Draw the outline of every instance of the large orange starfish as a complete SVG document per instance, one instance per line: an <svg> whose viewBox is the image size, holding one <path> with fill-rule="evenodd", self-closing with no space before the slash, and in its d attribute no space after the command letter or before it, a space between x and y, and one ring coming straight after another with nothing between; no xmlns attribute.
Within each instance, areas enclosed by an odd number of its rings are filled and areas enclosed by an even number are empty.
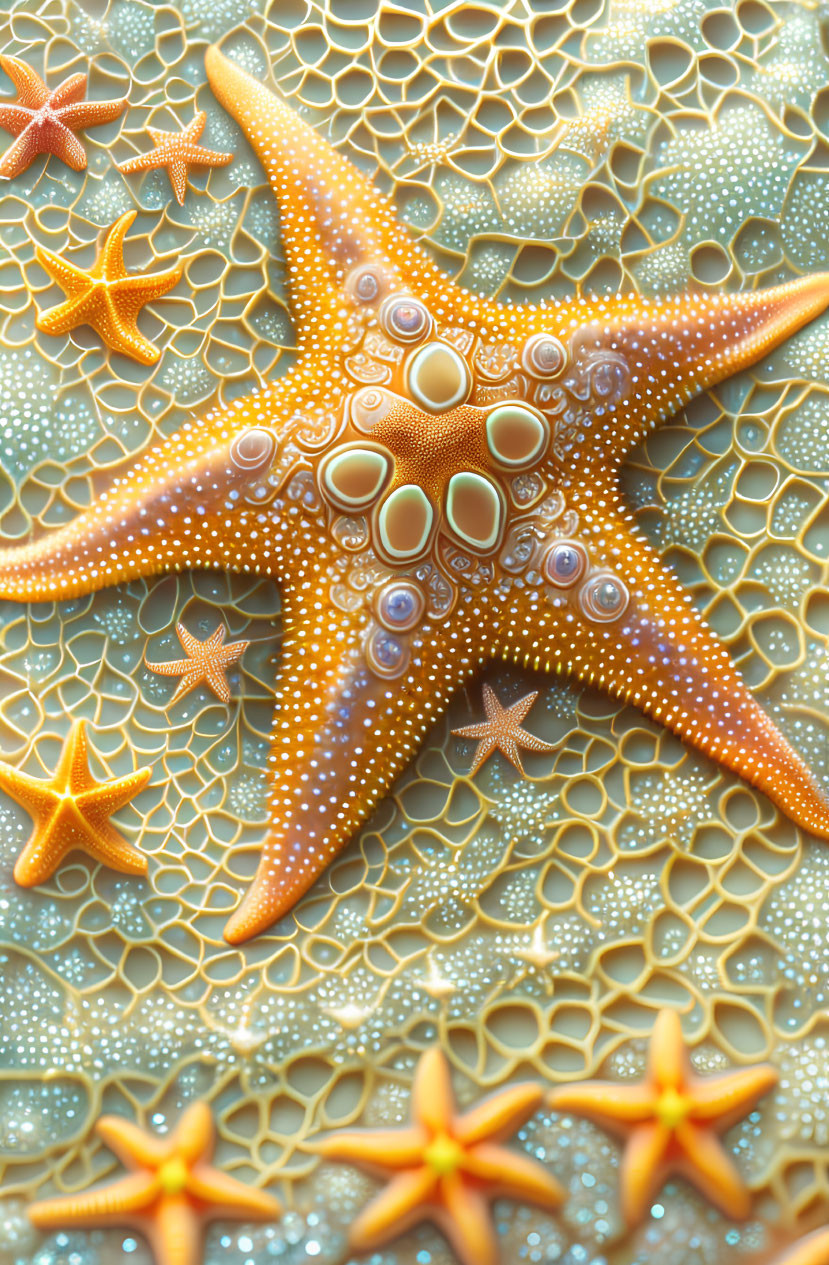
<svg viewBox="0 0 829 1265"><path fill-rule="evenodd" d="M226 676L226 669L237 661L249 645L249 641L238 641L225 645L226 627L221 623L210 636L201 641L188 631L180 621L176 626L176 632L186 655L186 659L159 663L151 663L145 659L146 667L162 675L179 675L181 679L168 705L171 706L187 693L200 684L205 683L222 702L229 703L231 694Z"/></svg>
<svg viewBox="0 0 829 1265"><path fill-rule="evenodd" d="M777 1083L777 1071L769 1064L702 1078L693 1073L683 1040L679 1016L672 1008L659 1013L652 1033L647 1076L635 1086L596 1080L555 1088L549 1096L554 1110L584 1115L627 1139L621 1171L621 1200L623 1213L630 1225L639 1221L671 1172L684 1176L731 1219L742 1219L750 1213L750 1195L736 1167L717 1137L751 1110L757 1101Z"/></svg>
<svg viewBox="0 0 829 1265"><path fill-rule="evenodd" d="M22 805L34 819L34 831L15 863L14 878L21 886L30 887L46 881L56 870L70 852L79 849L113 869L126 873L144 875L147 870L147 860L143 853L127 842L109 822L109 817L126 804L145 786L152 772L146 768L99 784L89 770L85 721L75 721L65 742L55 772L50 780L38 779L0 761L0 788Z"/></svg>
<svg viewBox="0 0 829 1265"><path fill-rule="evenodd" d="M641 709L768 794L795 822L829 837L829 801L822 787L757 703L680 585L638 530L618 488L617 470L625 455L655 424L698 392L757 360L828 306L829 275L822 274L751 294L689 295L662 302L627 295L518 307L477 299L449 280L397 221L388 200L266 88L212 47L205 61L212 90L238 121L263 163L279 203L299 359L288 374L260 392L193 422L151 450L73 523L0 555L0 596L27 601L66 598L134 578L190 568L222 568L272 576L283 584L285 634L270 762L270 824L255 881L225 930L230 942L245 940L290 910L360 825L408 761L454 691L494 656L591 682Z"/></svg>
<svg viewBox="0 0 829 1265"><path fill-rule="evenodd" d="M213 151L198 144L206 122L206 113L200 110L189 124L176 134L147 127L155 148L118 164L118 170L125 174L166 167L175 198L179 204L184 204L189 166L193 165L214 167L226 165L233 159L233 153Z"/></svg>
<svg viewBox="0 0 829 1265"><path fill-rule="evenodd" d="M77 130L98 126L117 118L126 107L127 99L104 101L84 101L88 76L80 73L70 76L54 90L50 90L34 70L16 57L0 55L0 66L10 77L18 93L16 102L0 101L0 127L9 132L16 138L0 158L0 177L13 178L27 168L39 153L53 153L74 170L84 170L87 165L87 156L83 146L75 134Z"/></svg>
<svg viewBox="0 0 829 1265"><path fill-rule="evenodd" d="M130 1226L147 1237L158 1265L201 1265L203 1228L211 1220L269 1221L281 1214L280 1201L263 1190L248 1186L211 1165L216 1135L208 1105L197 1101L185 1111L170 1137L156 1137L119 1116L104 1116L97 1122L96 1132L131 1171L129 1175L92 1191L35 1202L29 1209L30 1220L39 1228Z"/></svg>
<svg viewBox="0 0 829 1265"><path fill-rule="evenodd" d="M38 315L36 323L38 329L53 336L63 334L83 325L89 325L97 332L107 346L147 365L155 363L160 357L160 350L142 334L137 325L137 314L146 304L168 293L180 280L183 269L179 266L158 273L128 274L123 257L124 238L136 215L136 211L128 211L108 229L98 257L90 269L84 270L39 245L35 247L37 259L53 280L63 289L67 296L62 303Z"/></svg>
<svg viewBox="0 0 829 1265"><path fill-rule="evenodd" d="M541 1106L542 1091L532 1084L515 1084L493 1095L462 1115L457 1114L446 1056L436 1046L420 1056L412 1091L412 1124L407 1129L340 1131L313 1146L322 1156L354 1163L371 1173L391 1180L351 1226L348 1243L356 1251L370 1251L423 1220L433 1220L447 1237L463 1265L496 1265L500 1255L487 1203L501 1196L555 1209L565 1196L557 1181L538 1163L501 1145Z"/></svg>

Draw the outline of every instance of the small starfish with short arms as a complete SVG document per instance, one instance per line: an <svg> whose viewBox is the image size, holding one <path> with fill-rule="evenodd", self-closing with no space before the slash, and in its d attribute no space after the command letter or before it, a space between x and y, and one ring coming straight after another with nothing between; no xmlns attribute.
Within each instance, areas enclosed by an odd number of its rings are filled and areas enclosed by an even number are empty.
<svg viewBox="0 0 829 1265"><path fill-rule="evenodd" d="M98 126L117 118L127 106L127 99L104 101L83 101L87 84L87 75L79 73L70 76L54 90L50 90L36 72L18 58L0 55L0 66L10 77L18 93L16 102L0 101L0 127L9 132L16 138L0 158L0 177L12 178L23 172L41 152L53 154L74 170L84 170L88 164L85 149L75 134L77 130Z"/></svg>
<svg viewBox="0 0 829 1265"><path fill-rule="evenodd" d="M237 662L249 645L250 641L237 641L225 645L226 627L221 623L212 634L202 642L188 631L182 622L176 624L176 632L187 657L182 660L158 663L151 663L145 658L146 667L162 675L173 676L180 675L181 679L168 705L172 706L182 696L204 682L223 703L230 703L231 693L226 677L226 669Z"/></svg>
<svg viewBox="0 0 829 1265"><path fill-rule="evenodd" d="M525 771L521 760L519 748L539 753L555 751L555 744L544 741L525 730L521 724L539 695L536 690L509 706L503 706L492 688L484 683L483 690L483 702L487 720L483 722L452 730L453 735L479 740L469 772L470 778L497 749L509 760L521 775L525 777Z"/></svg>
<svg viewBox="0 0 829 1265"><path fill-rule="evenodd" d="M180 280L183 269L177 266L158 273L128 274L123 259L124 238L136 215L136 211L128 211L110 227L95 263L89 270L82 269L39 245L35 247L37 259L50 276L67 294L65 301L37 316L36 325L43 333L58 336L83 325L92 327L107 346L147 365L155 363L161 354L158 348L140 333L137 324L137 313L148 303L168 293Z"/></svg>
<svg viewBox="0 0 829 1265"><path fill-rule="evenodd" d="M128 1176L95 1190L36 1202L29 1209L30 1220L39 1228L130 1226L147 1237L158 1265L201 1265L204 1226L211 1220L271 1221L281 1215L280 1201L263 1190L248 1186L211 1165L216 1133L210 1110L204 1102L196 1102L186 1109L171 1136L162 1138L146 1132L120 1116L103 1116L96 1125L96 1133L131 1171Z"/></svg>
<svg viewBox="0 0 829 1265"><path fill-rule="evenodd" d="M743 1220L750 1212L750 1195L735 1165L716 1137L748 1113L777 1082L777 1071L770 1065L760 1065L701 1079L693 1072L683 1040L679 1016L673 1008L660 1011L652 1033L646 1078L636 1085L592 1081L555 1088L548 1097L553 1110L583 1115L627 1139L621 1170L621 1200L623 1213L630 1226L640 1221L669 1174L675 1173L685 1177L728 1217Z"/></svg>
<svg viewBox="0 0 829 1265"><path fill-rule="evenodd" d="M188 169L191 165L215 167L223 166L232 161L234 154L210 150L198 144L206 123L206 113L200 110L189 124L176 134L147 127L148 131L154 142L155 148L118 164L118 170L124 174L166 167L175 198L180 205L184 203L188 176Z"/></svg>
<svg viewBox="0 0 829 1265"><path fill-rule="evenodd" d="M353 1163L374 1175L389 1178L388 1187L371 1202L349 1229L349 1244L354 1251L371 1251L424 1219L439 1225L463 1265L496 1265L499 1258L497 1239L487 1204L499 1197L534 1203L547 1210L557 1209L565 1194L557 1181L537 1162L500 1144L532 1116L544 1098L539 1086L521 1083L499 1091L462 1115L457 1114L446 1056L436 1046L420 1056L412 1091L412 1125L402 1129L341 1131L312 1145L312 1149L326 1157Z"/></svg>
<svg viewBox="0 0 829 1265"><path fill-rule="evenodd" d="M146 768L105 782L96 782L89 770L85 721L75 721L64 744L55 773L50 780L39 779L0 761L0 788L24 807L35 820L34 831L15 864L14 877L21 886L32 887L44 882L54 873L70 852L80 849L96 860L123 873L143 875L148 871L146 857L122 837L107 819L145 787L152 772Z"/></svg>

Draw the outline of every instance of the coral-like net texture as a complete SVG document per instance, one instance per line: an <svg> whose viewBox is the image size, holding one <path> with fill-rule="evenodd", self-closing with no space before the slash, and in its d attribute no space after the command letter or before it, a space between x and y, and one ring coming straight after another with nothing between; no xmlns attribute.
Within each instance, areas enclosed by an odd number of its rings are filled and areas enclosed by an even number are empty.
<svg viewBox="0 0 829 1265"><path fill-rule="evenodd" d="M36 1233L25 1214L31 1199L80 1190L120 1169L92 1128L104 1110L164 1133L195 1098L210 1102L219 1131L217 1164L279 1193L288 1210L272 1225L215 1224L205 1242L206 1265L347 1261L346 1232L375 1185L350 1166L320 1161L304 1144L339 1126L405 1121L417 1055L437 1042L449 1057L462 1106L518 1077L554 1085L592 1075L637 1078L657 1011L677 1008L699 1073L769 1060L779 1070L778 1088L724 1137L753 1194L752 1218L732 1224L680 1180L668 1182L642 1225L626 1232L618 1203L620 1143L588 1122L545 1110L522 1129L517 1144L552 1167L568 1192L560 1214L495 1205L504 1262L643 1265L668 1245L674 1265L758 1263L829 1216L829 850L789 823L765 798L629 708L566 682L495 667L485 677L505 703L539 689L531 727L555 749L525 756L526 779L498 754L468 777L475 744L450 732L481 718L480 682L465 690L374 816L286 921L238 950L222 941L222 926L251 874L265 821L265 765L281 624L277 586L250 577L192 573L139 582L60 605L0 605L0 757L38 777L50 776L73 720L85 719L96 778L152 767L150 784L115 816L118 829L150 859L147 880L121 875L76 854L44 886L24 891L11 873L32 821L10 797L0 797L0 1265L149 1265L147 1242L127 1229ZM391 195L402 217L448 273L478 292L515 302L586 292L754 289L829 266L829 14L814 0L502 0L178 0L6 0L0 46L55 84L75 71L89 72L92 97L130 99L122 118L83 134L89 167L76 173L53 157L0 184L0 539L66 522L108 482L110 469L217 403L227 403L286 370L294 356L275 202L253 153L205 85L204 51L213 39L257 78L272 77L287 102ZM641 526L673 566L769 713L819 775L827 769L829 511L829 320L824 318L660 427L625 467L625 487ZM135 210L124 257L130 271L184 267L182 280L138 319L162 356L149 368L108 350L88 327L58 337L37 331L36 315L64 297L35 259L36 245L91 266L105 228ZM205 109L204 145L236 156L226 167L194 169L181 207L163 170L124 177L115 165L149 148L146 126L176 132ZM203 640L223 623L229 640L251 643L228 671L228 705L202 685L169 705L177 683L147 665L182 657L176 623ZM382 1265L449 1265L447 1242L426 1223L370 1258Z"/></svg>

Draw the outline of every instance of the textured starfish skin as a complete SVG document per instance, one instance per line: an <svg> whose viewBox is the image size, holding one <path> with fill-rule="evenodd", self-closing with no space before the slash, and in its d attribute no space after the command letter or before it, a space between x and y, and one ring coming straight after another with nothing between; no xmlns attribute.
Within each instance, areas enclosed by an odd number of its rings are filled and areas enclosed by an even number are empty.
<svg viewBox="0 0 829 1265"><path fill-rule="evenodd" d="M217 167L225 165L232 160L234 154L210 150L198 144L206 123L206 113L200 110L189 124L177 133L170 133L148 127L148 131L154 142L154 149L118 164L118 170L125 174L166 167L175 198L179 204L183 204L185 198L189 165Z"/></svg>
<svg viewBox="0 0 829 1265"><path fill-rule="evenodd" d="M36 245L36 258L50 276L67 294L65 301L37 316L36 325L43 333L60 336L82 325L91 325L108 347L147 365L154 364L160 357L160 350L139 332L136 316L146 304L168 293L182 277L182 266L157 273L128 275L123 258L124 238L136 215L135 210L124 214L108 230L101 250L94 264L87 272L41 246Z"/></svg>
<svg viewBox="0 0 829 1265"><path fill-rule="evenodd" d="M249 645L249 641L240 641L225 645L226 628L221 624L204 642L194 637L180 621L176 627L177 634L187 657L182 660L158 663L145 662L148 668L162 675L181 675L181 680L169 702L170 707L181 697L202 683L208 686L221 701L230 703L231 693L225 674L228 667L237 662Z"/></svg>
<svg viewBox="0 0 829 1265"><path fill-rule="evenodd" d="M821 274L756 293L684 296L659 302L628 295L513 308L473 297L449 280L397 222L391 206L363 176L263 87L213 47L205 59L211 87L253 144L277 195L299 357L291 372L260 392L186 426L146 454L72 524L0 554L0 596L26 601L66 598L141 576L194 568L219 568L272 576L282 584L285 635L269 766L270 824L254 882L225 929L231 943L251 937L290 910L354 833L408 762L455 690L494 657L576 677L630 702L766 793L795 823L829 837L829 801L814 776L760 707L674 577L636 527L618 489L617 469L628 450L696 393L754 362L828 306L829 275ZM487 449L493 405L526 401L550 437L529 475L540 492L528 506ZM381 497L402 493L416 500L432 531L414 563L383 560ZM356 444L365 453L358 474L388 480L360 521L332 506L323 463ZM411 352L386 327L385 305L403 297L402 323L410 325L418 302L427 310L445 359L436 373L412 368ZM390 582L417 590L424 608L415 627L390 643L378 624L382 586ZM488 488L485 514L467 486L457 502L475 532L497 525L493 548L464 549L450 522L453 472L467 470L477 489ZM545 552L561 536L576 541L589 588L558 588L541 577ZM559 377L541 381L525 367L526 351L535 337L558 339L564 365ZM467 375L466 401L429 408L411 394L417 384L435 392ZM415 517L406 510L395 527L404 536ZM608 619L607 597L624 608ZM386 403L366 420L375 395Z"/></svg>
<svg viewBox="0 0 829 1265"><path fill-rule="evenodd" d="M29 1218L37 1228L130 1226L147 1237L158 1265L201 1265L203 1230L209 1220L269 1221L281 1214L281 1205L273 1195L246 1185L210 1164L215 1144L215 1132L209 1107L199 1101L187 1108L171 1136L163 1138L150 1134L120 1116L104 1116L96 1124L96 1132L131 1171L129 1175L105 1186L81 1194L38 1201L29 1208Z"/></svg>
<svg viewBox="0 0 829 1265"><path fill-rule="evenodd" d="M418 1063L412 1093L412 1123L407 1129L339 1131L312 1148L327 1158L352 1162L376 1176L389 1178L388 1186L368 1205L349 1230L349 1244L356 1251L371 1251L423 1220L433 1220L446 1235L462 1265L497 1265L499 1255L488 1203L499 1196L532 1203L555 1210L565 1197L560 1185L539 1163L501 1146L541 1105L543 1093L531 1084L513 1085L493 1095L462 1115L457 1115L446 1057L437 1046L425 1052Z"/></svg>
<svg viewBox="0 0 829 1265"><path fill-rule="evenodd" d="M791 1248L775 1261L775 1265L829 1265L829 1229L824 1228L813 1232L797 1242Z"/></svg>
<svg viewBox="0 0 829 1265"><path fill-rule="evenodd" d="M524 770L520 755L520 748L536 752L548 752L555 749L555 745L538 738L523 728L521 722L527 715L539 694L536 690L506 708L501 704L491 687L483 685L483 697L486 721L452 730L455 735L479 740L468 775L472 777L495 750L502 752L523 777Z"/></svg>
<svg viewBox="0 0 829 1265"><path fill-rule="evenodd" d="M16 102L0 101L0 126L16 138L0 158L0 177L12 178L23 172L40 153L51 153L76 171L87 167L86 153L75 132L80 129L98 126L117 118L127 106L126 98L110 101L84 101L88 76L81 74L70 75L58 88L50 91L42 79L25 63L12 56L0 56L0 66L9 75L18 93Z"/></svg>
<svg viewBox="0 0 829 1265"><path fill-rule="evenodd" d="M152 770L145 769L99 784L89 771L85 722L76 720L65 742L57 768L51 780L38 779L0 761L0 788L23 806L35 821L33 833L17 860L13 876L21 886L30 887L46 881L58 868L68 853L79 848L111 868L127 873L144 875L147 870L147 861L142 853L127 842L109 822L109 817L130 801L147 784Z"/></svg>
<svg viewBox="0 0 829 1265"><path fill-rule="evenodd" d="M553 1109L585 1116L627 1139L620 1177L622 1210L629 1226L641 1220L667 1177L673 1173L684 1176L728 1217L741 1220L750 1213L750 1195L735 1165L716 1137L743 1117L777 1083L777 1071L769 1064L700 1079L692 1070L683 1040L679 1016L674 1009L660 1011L651 1038L647 1076L635 1086L595 1080L557 1088L548 1097Z"/></svg>

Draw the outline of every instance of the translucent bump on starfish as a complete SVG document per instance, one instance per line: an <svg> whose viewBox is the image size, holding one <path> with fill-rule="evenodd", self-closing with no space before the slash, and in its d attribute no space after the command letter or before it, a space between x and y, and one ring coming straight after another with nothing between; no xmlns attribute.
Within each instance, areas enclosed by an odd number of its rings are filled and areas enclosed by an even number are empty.
<svg viewBox="0 0 829 1265"><path fill-rule="evenodd" d="M419 300L407 295L393 295L384 302L380 312L381 325L389 336L401 342L408 343L418 342L425 338L432 326L432 318L426 305Z"/></svg>
<svg viewBox="0 0 829 1265"><path fill-rule="evenodd" d="M529 338L522 349L521 362L527 372L539 379L549 379L560 375L567 362L567 353L561 341L551 334L541 333Z"/></svg>
<svg viewBox="0 0 829 1265"><path fill-rule="evenodd" d="M407 666L409 655L408 649L399 638L385 628L379 628L374 630L368 640L366 648L366 657L370 667L380 676L386 678L394 678L400 676Z"/></svg>
<svg viewBox="0 0 829 1265"><path fill-rule="evenodd" d="M270 465L275 451L275 440L271 432L262 428L252 427L236 438L230 446L230 457L234 464L240 469L251 473L261 471Z"/></svg>
<svg viewBox="0 0 829 1265"><path fill-rule="evenodd" d="M385 628L394 632L408 632L419 623L425 609L425 600L422 589L411 581L395 580L386 585L379 591L375 600L375 607L378 618Z"/></svg>
<svg viewBox="0 0 829 1265"><path fill-rule="evenodd" d="M548 442L549 428L543 416L520 401L508 401L492 410L487 417L486 426L487 444L492 455L499 464L509 469L516 469L530 465L540 457Z"/></svg>
<svg viewBox="0 0 829 1265"><path fill-rule="evenodd" d="M581 588L578 595L579 605L590 620L598 622L609 622L620 618L627 608L630 598L628 589L616 575L610 572L599 572L592 575Z"/></svg>
<svg viewBox="0 0 829 1265"><path fill-rule="evenodd" d="M491 551L497 544L501 534L504 516L503 499L496 486L490 480L475 472L465 471L453 475L448 484L446 500L446 516L450 527L459 538L478 551Z"/></svg>
<svg viewBox="0 0 829 1265"><path fill-rule="evenodd" d="M467 399L471 388L471 379L465 359L453 348L442 342L430 342L416 352L408 365L407 382L410 393L423 408L431 412L446 412Z"/></svg>
<svg viewBox="0 0 829 1265"><path fill-rule="evenodd" d="M348 509L365 507L373 502L379 493L390 471L389 457L383 450L364 447L360 445L349 445L335 450L321 467L321 484L335 505Z"/></svg>
<svg viewBox="0 0 829 1265"><path fill-rule="evenodd" d="M579 581L588 568L588 557L584 546L578 540L561 539L555 541L545 553L542 564L542 571L546 579L555 586L561 588L570 588Z"/></svg>
<svg viewBox="0 0 829 1265"><path fill-rule="evenodd" d="M398 398L381 387L367 386L360 389L352 396L350 406L351 418L356 428L369 435L389 412Z"/></svg>
<svg viewBox="0 0 829 1265"><path fill-rule="evenodd" d="M427 496L418 485L407 484L393 491L381 505L378 517L378 529L381 546L386 555L395 560L406 561L422 555L429 541L434 520L434 510Z"/></svg>

